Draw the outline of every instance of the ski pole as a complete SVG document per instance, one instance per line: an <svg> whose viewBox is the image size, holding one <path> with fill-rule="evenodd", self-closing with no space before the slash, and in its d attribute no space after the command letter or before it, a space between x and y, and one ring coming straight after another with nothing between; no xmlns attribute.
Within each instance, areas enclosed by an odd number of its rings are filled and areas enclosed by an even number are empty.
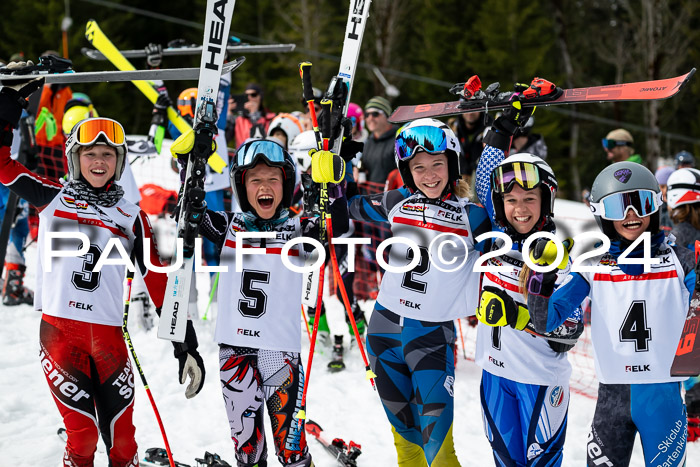
<svg viewBox="0 0 700 467"><path fill-rule="evenodd" d="M317 298L316 303L316 312L314 318L313 330L311 338L309 354L307 362L306 375L302 395L301 408L296 417L301 420L306 419L305 409L309 383L318 329L322 307L322 300L325 271L325 262L320 266ZM302 62L299 66L304 98L308 104L313 127L316 138L318 149L323 149L320 130L313 100L313 92L310 71L312 64L309 62ZM319 207L320 213L319 240L323 245L326 240L326 208L328 199L327 184L322 184L320 192ZM328 127L328 133L330 133L330 114L327 112L326 117L327 124L323 125Z"/></svg>
<svg viewBox="0 0 700 467"><path fill-rule="evenodd" d="M302 318L304 322L306 331L307 331L307 335L309 339L309 342L311 342L311 335L308 321L303 305L301 305L301 310Z"/></svg>
<svg viewBox="0 0 700 467"><path fill-rule="evenodd" d="M464 356L465 360L468 359L466 351L463 333L462 328L461 320L459 317L457 320L458 324L459 332Z"/></svg>
<svg viewBox="0 0 700 467"><path fill-rule="evenodd" d="M202 320L207 320L207 315L213 300L213 298L217 290L218 283L219 279L219 272L217 272L215 276L214 282L212 286L212 289L210 293L209 301L205 310L205 312L202 318Z"/></svg>
<svg viewBox="0 0 700 467"><path fill-rule="evenodd" d="M356 341L365 365L366 373L366 379L370 380L373 389L376 390L376 386L374 380L377 376L371 369L363 346L352 310L344 283L341 276L334 247L330 244L329 248L331 256L331 262L336 281L341 292L342 299L351 324ZM332 240L332 223L331 216L328 216L327 221L328 237Z"/></svg>
<svg viewBox="0 0 700 467"><path fill-rule="evenodd" d="M130 271L127 267L127 290L124 308L122 330L123 334L133 358L145 390L148 396L156 418L164 441L170 467L175 467L173 458L167 436L158 410L145 376L134 349L127 326L128 316L134 271Z"/></svg>

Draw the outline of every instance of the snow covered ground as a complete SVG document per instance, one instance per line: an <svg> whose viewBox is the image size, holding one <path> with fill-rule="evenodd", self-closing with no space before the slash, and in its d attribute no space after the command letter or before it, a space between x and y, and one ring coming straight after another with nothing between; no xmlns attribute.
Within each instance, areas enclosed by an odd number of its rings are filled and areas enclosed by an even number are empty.
<svg viewBox="0 0 700 467"><path fill-rule="evenodd" d="M40 314L28 306L0 307L4 322L0 329L0 369L4 378L0 388L0 466L57 466L62 456L63 442L55 435L62 422L48 389L39 361L38 333ZM200 351L206 364L207 378L202 392L192 400L184 398L184 387L177 383L177 364L170 344L157 339L155 329L145 333L133 315L129 321L132 340L164 422L175 459L194 465L194 458L203 455L205 451L215 452L234 465L233 448L217 375L218 352L213 338L214 322L199 320L196 324L199 333ZM368 467L397 465L389 424L376 394L366 380L359 351L355 348L346 356L347 370L331 375L326 368L330 351L316 354L311 375L307 414L327 431L329 437L340 437L362 444L362 454L358 459L358 465ZM457 453L463 466L493 466L490 447L484 435L479 400L480 369L472 362L462 358L460 351L455 386L455 414L454 431ZM595 399L574 393L571 398L564 466L585 465L585 443L595 404ZM142 385L137 377L135 411L136 434L141 454L149 447L164 445L152 410ZM309 439L309 445L317 467L331 467L337 464L314 439ZM328 304L332 329L347 331L342 319L340 303L330 297ZM101 441L96 456L96 465L108 465ZM689 446L689 460L700 458L700 443ZM474 331L463 324L468 342L467 350L472 352ZM631 465L644 466L638 442ZM28 262L33 263L36 249L29 247ZM28 286L34 286L33 268L29 268ZM200 293L200 309L204 310L206 297ZM277 464L270 445L270 466ZM206 283L209 279L199 276L199 283ZM304 334L304 352L309 348ZM367 311L371 303L363 303Z"/></svg>

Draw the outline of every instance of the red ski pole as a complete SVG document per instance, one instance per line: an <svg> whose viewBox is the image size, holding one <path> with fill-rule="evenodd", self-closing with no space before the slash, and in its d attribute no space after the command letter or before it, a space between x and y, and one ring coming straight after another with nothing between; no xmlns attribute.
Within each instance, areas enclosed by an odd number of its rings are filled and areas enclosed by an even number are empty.
<svg viewBox="0 0 700 467"><path fill-rule="evenodd" d="M124 307L122 330L125 339L134 361L145 390L149 399L159 426L165 446L170 467L175 467L175 465L168 440L160 415L145 376L134 349L127 327L128 316L134 271L130 271L127 267L127 292Z"/></svg>

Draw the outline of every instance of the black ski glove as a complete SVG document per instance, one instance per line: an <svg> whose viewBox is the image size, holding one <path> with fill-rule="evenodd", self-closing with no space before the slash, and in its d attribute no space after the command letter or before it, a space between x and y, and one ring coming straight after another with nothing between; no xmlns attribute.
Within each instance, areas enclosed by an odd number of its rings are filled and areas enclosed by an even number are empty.
<svg viewBox="0 0 700 467"><path fill-rule="evenodd" d="M44 78L27 78L27 80L21 80L10 85L4 85L0 91L0 123L3 126L10 125L14 128L16 128L20 119L22 110L28 106L27 98L34 92L44 86ZM9 70L20 69L29 66L33 66L33 62L12 62L5 68ZM3 145L5 142L3 137Z"/></svg>
<svg viewBox="0 0 700 467"><path fill-rule="evenodd" d="M510 148L512 138L516 130L527 122L531 115L534 113L535 107L523 108L519 96L514 94L510 103L510 106L503 111L502 115L497 118L484 138L484 143L507 152Z"/></svg>
<svg viewBox="0 0 700 467"><path fill-rule="evenodd" d="M198 344L194 327L192 321L188 319L185 340L183 343L173 342L174 350L174 356L178 359L179 365L179 378L180 384L185 384L188 375L191 381L186 389L185 395L188 399L193 397L198 394L203 386L205 378L205 369L203 361L197 350Z"/></svg>
<svg viewBox="0 0 700 467"><path fill-rule="evenodd" d="M172 101L168 94L166 89L160 92L158 97L154 105L152 118L151 123L157 125L161 126L165 126L168 118L167 115L167 109L172 105Z"/></svg>
<svg viewBox="0 0 700 467"><path fill-rule="evenodd" d="M146 60L149 67L155 68L160 66L163 57L162 52L162 47L160 44L150 43L144 48L146 55Z"/></svg>

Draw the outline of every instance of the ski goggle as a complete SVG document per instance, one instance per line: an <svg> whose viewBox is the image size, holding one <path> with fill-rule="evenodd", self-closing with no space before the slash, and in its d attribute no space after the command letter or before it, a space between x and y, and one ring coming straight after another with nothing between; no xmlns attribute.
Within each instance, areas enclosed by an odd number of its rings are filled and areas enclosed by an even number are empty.
<svg viewBox="0 0 700 467"><path fill-rule="evenodd" d="M514 162L509 164L498 166L492 171L491 178L491 182L492 190L496 193L506 193L510 192L516 183L525 190L531 190L538 186L541 182L538 168L534 164L527 162Z"/></svg>
<svg viewBox="0 0 700 467"><path fill-rule="evenodd" d="M662 194L649 190L636 190L634 191L616 193L606 196L597 203L590 202L590 208L594 215L598 215L607 220L616 221L624 220L629 209L633 209L639 217L645 217L657 212L663 203Z"/></svg>
<svg viewBox="0 0 700 467"><path fill-rule="evenodd" d="M84 120L76 124L73 130L76 143L82 146L89 146L94 144L100 136L104 136L109 144L113 146L120 146L125 144L125 134L122 125L118 122L108 118L99 117Z"/></svg>
<svg viewBox="0 0 700 467"><path fill-rule="evenodd" d="M615 148L615 147L624 146L632 146L632 143L624 141L620 141L604 138L603 137L602 142L603 148L607 150L611 150Z"/></svg>
<svg viewBox="0 0 700 467"><path fill-rule="evenodd" d="M426 126L419 126L417 127L400 130L395 142L395 149L398 160L407 160L413 157L419 149L432 154L443 152L447 149L447 140L444 131L438 127Z"/></svg>
<svg viewBox="0 0 700 467"><path fill-rule="evenodd" d="M285 152L281 145L274 142L266 140L255 140L244 144L236 151L236 163L239 168L248 166L254 164L259 155L263 157L269 162L272 163L284 164L289 159L285 157Z"/></svg>

